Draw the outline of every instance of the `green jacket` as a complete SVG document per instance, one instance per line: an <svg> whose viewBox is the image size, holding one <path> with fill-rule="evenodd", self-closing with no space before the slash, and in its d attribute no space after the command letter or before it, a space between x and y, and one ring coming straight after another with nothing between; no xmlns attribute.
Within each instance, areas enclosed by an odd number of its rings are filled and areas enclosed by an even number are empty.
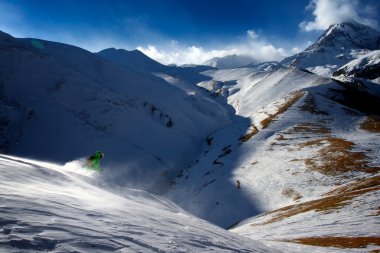
<svg viewBox="0 0 380 253"><path fill-rule="evenodd" d="M100 166L100 159L102 159L104 155L99 151L97 151L94 155L90 156L87 161L87 166L88 168L97 170L101 171Z"/></svg>

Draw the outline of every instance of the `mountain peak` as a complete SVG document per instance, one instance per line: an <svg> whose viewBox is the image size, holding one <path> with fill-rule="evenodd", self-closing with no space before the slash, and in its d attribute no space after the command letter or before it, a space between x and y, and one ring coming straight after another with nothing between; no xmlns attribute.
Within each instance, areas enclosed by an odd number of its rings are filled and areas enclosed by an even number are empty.
<svg viewBox="0 0 380 253"><path fill-rule="evenodd" d="M140 51L136 49L133 50L117 49L113 47L109 48L107 48L100 51L96 54L117 54L115 53L122 54L127 54L131 55L131 54L144 56L147 57L145 54Z"/></svg>
<svg viewBox="0 0 380 253"><path fill-rule="evenodd" d="M98 55L111 61L128 67L133 69L140 70L144 69L148 71L147 72L160 70L166 67L158 62L150 58L142 52L136 49L129 51L124 49L108 48L98 52L97 55Z"/></svg>
<svg viewBox="0 0 380 253"><path fill-rule="evenodd" d="M375 50L380 48L380 32L366 25L361 24L354 21L347 21L342 23L330 25L328 29L318 38L317 42L310 46L304 51L318 50L322 48L329 47L342 48L354 48Z"/></svg>

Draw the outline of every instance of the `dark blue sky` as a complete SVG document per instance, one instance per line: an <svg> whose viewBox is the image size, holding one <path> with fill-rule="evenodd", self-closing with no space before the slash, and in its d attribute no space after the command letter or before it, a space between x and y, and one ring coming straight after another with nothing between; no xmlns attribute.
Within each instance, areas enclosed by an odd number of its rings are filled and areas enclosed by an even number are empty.
<svg viewBox="0 0 380 253"><path fill-rule="evenodd" d="M0 29L17 37L35 37L78 45L92 51L112 46L130 49L141 47L146 48L150 45L154 45L156 50L169 50L174 45L177 50L191 46L200 47L204 50L223 49L223 45L231 48L235 44L244 44L247 36L247 31L255 31L262 45L270 44L277 48L282 48L287 52L295 47L300 48L305 47L308 41L314 41L324 30L303 31L298 24L307 21L312 21L316 18L313 12L316 4L323 5L326 0L314 0L314 9L309 0L276 1L272 0L237 0L233 1L213 0L94 0L67 0L63 1L23 0L0 0ZM369 9L357 15L379 22L379 18L377 14L378 5L376 1L372 0L351 1L347 0L329 0L333 2L341 2L352 6L356 9L360 7Z"/></svg>

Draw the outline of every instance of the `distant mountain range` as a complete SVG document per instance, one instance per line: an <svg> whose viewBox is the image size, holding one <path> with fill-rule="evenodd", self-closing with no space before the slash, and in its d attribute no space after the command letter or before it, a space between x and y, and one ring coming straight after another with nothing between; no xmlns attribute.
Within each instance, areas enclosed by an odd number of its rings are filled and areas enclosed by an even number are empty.
<svg viewBox="0 0 380 253"><path fill-rule="evenodd" d="M239 68L244 67L248 65L257 63L257 61L251 57L250 56L240 55L227 55L229 56L221 57L215 57L203 63L205 65L214 67L220 69L224 69Z"/></svg>

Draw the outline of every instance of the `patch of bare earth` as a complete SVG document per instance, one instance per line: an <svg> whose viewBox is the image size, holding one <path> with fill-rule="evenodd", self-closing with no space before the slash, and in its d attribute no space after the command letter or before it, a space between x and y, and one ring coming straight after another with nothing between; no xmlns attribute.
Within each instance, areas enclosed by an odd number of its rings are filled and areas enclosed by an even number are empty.
<svg viewBox="0 0 380 253"><path fill-rule="evenodd" d="M293 127L289 132L290 134L295 133L307 133L322 134L326 134L330 133L330 129L329 129L325 127L321 124L313 123L302 123Z"/></svg>
<svg viewBox="0 0 380 253"><path fill-rule="evenodd" d="M343 139L330 136L323 138L302 143L299 145L300 149L311 146L317 146L322 147L318 150L317 154L310 158L305 159L305 163L308 168L317 171L326 175L336 176L347 172L356 171L360 171L369 173L373 173L378 171L380 167L372 167L368 166L368 157L362 152L356 152L351 150L354 148L354 143Z"/></svg>
<svg viewBox="0 0 380 253"><path fill-rule="evenodd" d="M313 237L299 238L288 240L283 241L298 243L308 245L323 247L327 247L350 248L364 248L370 245L380 246L380 237L369 236L353 237L338 237L333 236L329 237Z"/></svg>
<svg viewBox="0 0 380 253"><path fill-rule="evenodd" d="M263 119L260 123L263 129L267 128L275 119L277 116L285 112L286 111L302 97L302 96L306 93L301 91L297 91L292 93L287 97L285 102L279 106L276 113L272 114L269 114L267 118Z"/></svg>
<svg viewBox="0 0 380 253"><path fill-rule="evenodd" d="M379 133L380 131L380 117L374 116L370 115L372 116L367 116L364 121L360 124L360 128L367 131L372 132Z"/></svg>
<svg viewBox="0 0 380 253"><path fill-rule="evenodd" d="M276 139L277 141L281 141L286 140L288 139L283 136L285 135L279 134Z"/></svg>
<svg viewBox="0 0 380 253"><path fill-rule="evenodd" d="M323 198L315 200L293 205L288 206L269 212L273 217L261 223L252 224L252 226L258 226L281 221L285 219L299 214L308 212L313 211L327 213L333 212L333 211L349 204L350 204L352 199L358 196L368 193L368 192L380 190L380 176L375 176L373 177L359 180L341 187L339 187L332 191L326 194Z"/></svg>
<svg viewBox="0 0 380 253"><path fill-rule="evenodd" d="M300 110L303 111L310 112L308 113L319 115L330 115L326 112L321 110L317 107L314 95L309 93L307 97L304 101L303 105L300 106Z"/></svg>
<svg viewBox="0 0 380 253"><path fill-rule="evenodd" d="M367 188L375 187L380 185L380 175L378 175L371 177L357 180L336 188L328 192L323 195L324 196L338 195L353 191L355 191Z"/></svg>
<svg viewBox="0 0 380 253"><path fill-rule="evenodd" d="M240 137L239 140L241 142L247 142L249 140L260 131L258 129L255 125L252 124L249 128L246 134Z"/></svg>

